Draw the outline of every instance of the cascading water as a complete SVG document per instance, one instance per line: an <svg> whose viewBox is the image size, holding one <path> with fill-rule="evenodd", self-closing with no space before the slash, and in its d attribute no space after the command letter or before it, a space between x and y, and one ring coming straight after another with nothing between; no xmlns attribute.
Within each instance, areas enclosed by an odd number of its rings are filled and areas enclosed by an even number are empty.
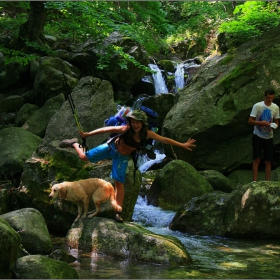
<svg viewBox="0 0 280 280"><path fill-rule="evenodd" d="M139 171L142 173L146 172L153 164L161 162L166 156L165 154L158 152L160 151L155 151L156 157L156 158L152 160L148 158L147 159L139 168Z"/></svg>
<svg viewBox="0 0 280 280"><path fill-rule="evenodd" d="M157 65L153 64L148 64L148 65L151 69L152 70L156 72L155 74L152 74L154 82L155 89L155 93L158 94L164 93L168 93L168 90L165 82L161 72Z"/></svg>
<svg viewBox="0 0 280 280"><path fill-rule="evenodd" d="M175 93L177 93L181 88L182 90L185 84L184 79L184 64L178 64L176 70L174 74L175 76Z"/></svg>

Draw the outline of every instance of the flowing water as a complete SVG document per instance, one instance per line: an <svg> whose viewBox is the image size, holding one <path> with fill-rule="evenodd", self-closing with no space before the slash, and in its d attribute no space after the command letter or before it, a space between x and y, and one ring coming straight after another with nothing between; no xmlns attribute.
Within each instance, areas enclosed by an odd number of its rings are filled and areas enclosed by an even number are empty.
<svg viewBox="0 0 280 280"><path fill-rule="evenodd" d="M174 72L175 78L175 93L176 93L180 90L184 88L185 83L184 78L184 64L182 63L177 65L175 73Z"/></svg>
<svg viewBox="0 0 280 280"><path fill-rule="evenodd" d="M155 92L156 94L167 93L168 93L168 90L164 79L162 75L161 71L158 67L158 66L154 64L150 64L148 65L151 69L152 70L156 72L155 74L152 74L154 82Z"/></svg>
<svg viewBox="0 0 280 280"><path fill-rule="evenodd" d="M181 240L194 262L188 266L172 266L149 264L132 261L122 260L118 260L105 256L96 254L79 252L76 250L67 250L70 254L77 258L77 261L71 264L77 271L81 279L166 279L274 279L280 279L280 240L263 240L235 239L216 237L192 235L184 233L168 230L168 225L176 213L172 211L165 211L158 207L148 206L143 198L139 196L134 211L133 218L134 222L157 234L174 236ZM64 243L65 238L53 237L54 248L62 248L66 249Z"/></svg>

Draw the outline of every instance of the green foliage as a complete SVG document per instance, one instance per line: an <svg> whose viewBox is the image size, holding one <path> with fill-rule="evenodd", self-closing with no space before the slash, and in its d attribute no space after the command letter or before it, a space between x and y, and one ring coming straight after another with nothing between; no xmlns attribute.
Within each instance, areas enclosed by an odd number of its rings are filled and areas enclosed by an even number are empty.
<svg viewBox="0 0 280 280"><path fill-rule="evenodd" d="M208 1L185 1L175 4L171 4L173 8L169 5L170 12L175 10L176 14L180 13L180 17L175 24L176 31L167 40L169 44L177 44L182 41L189 40L198 40L202 41L207 33L211 30L215 30L226 18L230 17L233 11L230 2Z"/></svg>
<svg viewBox="0 0 280 280"><path fill-rule="evenodd" d="M128 69L128 64L129 62L141 69L142 69L146 72L151 73L155 73L150 68L140 64L138 61L136 61L134 57L124 52L122 47L113 44L108 46L107 46L105 55L100 55L100 59L98 61L97 68L101 70L109 66L110 61L112 56L118 55L118 65L119 65L121 69Z"/></svg>
<svg viewBox="0 0 280 280"><path fill-rule="evenodd" d="M12 63L18 63L22 65L28 65L29 62L37 58L37 56L33 54L27 54L23 52L12 49L10 49L3 47L0 46L0 52L4 54L5 56L5 61L4 61L6 65Z"/></svg>
<svg viewBox="0 0 280 280"><path fill-rule="evenodd" d="M46 33L55 36L60 33L61 39L73 41L82 41L89 38L95 39L97 48L98 48L98 42L102 42L109 34L116 31L125 36L129 37L145 47L150 52L158 52L160 48L168 47L160 36L167 33L169 27L164 18L165 14L161 8L160 2L120 2L118 3L105 1L83 2L58 2L52 1L46 3L46 7L49 11L48 16L48 22L45 27ZM119 46L104 46L104 44L100 44L100 58L98 62L98 68L101 69L107 67L111 57L115 55L120 56L119 64L122 69L127 69L127 64L130 62L149 73L150 69L142 65L131 56L124 53L123 49ZM108 53L104 56L105 51Z"/></svg>
<svg viewBox="0 0 280 280"><path fill-rule="evenodd" d="M87 2L65 1L64 2L48 1L45 6L49 10L47 23L45 26L45 33L56 36L60 33L61 39L68 39L74 42L77 38L81 40L92 38L99 39L105 37L113 31L113 14L109 7L108 2Z"/></svg>
<svg viewBox="0 0 280 280"><path fill-rule="evenodd" d="M8 2L0 2L0 28L1 32L0 36L6 38L11 41L15 40L18 36L19 30L20 25L24 23L25 22L28 15L29 9L29 2L22 2L20 1L16 2L12 2L6 1Z"/></svg>
<svg viewBox="0 0 280 280"><path fill-rule="evenodd" d="M205 47L205 36L211 31L219 29L220 32L226 32L232 39L235 45L258 35L279 24L279 6L277 1L266 2L262 1L233 2L209 1L45 1L45 7L47 11L47 19L44 29L45 34L54 36L63 41L77 43L90 39L94 41L96 47L96 51L101 56L98 64L99 70L107 66L110 59L116 55L119 59L119 64L122 69L127 69L127 64L131 63L149 72L150 70L138 62L118 45L108 47L104 45L104 39L113 32L118 32L122 35L130 38L146 49L149 54L161 53L165 54L170 52L170 47L181 42L188 51L195 43ZM30 8L29 1L5 1L0 3L0 16L1 42L6 42L0 47L8 62L15 61L25 64L35 57L21 53L15 49L20 26L28 19ZM28 43L34 50L49 53L48 49L41 45L34 45L32 41ZM109 53L103 57L105 52Z"/></svg>
<svg viewBox="0 0 280 280"><path fill-rule="evenodd" d="M237 6L234 11L235 18L226 22L222 23L219 28L219 32L225 32L228 37L233 41L232 45L237 45L243 43L252 38L260 35L264 32L275 26L277 26L280 22L280 8L277 1L263 2L265 1L248 1L241 5Z"/></svg>

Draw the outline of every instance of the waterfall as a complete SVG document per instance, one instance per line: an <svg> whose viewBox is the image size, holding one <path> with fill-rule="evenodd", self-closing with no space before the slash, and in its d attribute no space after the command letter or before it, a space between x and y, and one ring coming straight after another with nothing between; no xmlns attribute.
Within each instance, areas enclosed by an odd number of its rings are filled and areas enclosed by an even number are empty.
<svg viewBox="0 0 280 280"><path fill-rule="evenodd" d="M183 64L178 64L174 75L175 75L175 93L177 93L181 88L182 90L185 84L184 79L184 64L182 63Z"/></svg>
<svg viewBox="0 0 280 280"><path fill-rule="evenodd" d="M161 162L166 156L165 154L161 153L159 152L161 151L155 151L156 157L154 160L149 159L145 162L139 167L139 171L142 173L146 172L153 164Z"/></svg>
<svg viewBox="0 0 280 280"><path fill-rule="evenodd" d="M157 72L154 74L152 74L154 80L155 92L156 94L167 93L168 93L168 90L161 72L157 65L153 64L148 64L148 65L151 69L152 70Z"/></svg>

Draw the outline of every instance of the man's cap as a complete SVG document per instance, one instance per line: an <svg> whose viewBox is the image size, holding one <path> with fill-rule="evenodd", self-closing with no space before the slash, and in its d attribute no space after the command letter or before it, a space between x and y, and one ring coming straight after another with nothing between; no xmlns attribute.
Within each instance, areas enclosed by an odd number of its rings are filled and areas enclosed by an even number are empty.
<svg viewBox="0 0 280 280"><path fill-rule="evenodd" d="M148 125L148 118L145 112L140 110L132 110L134 111L130 111L126 116L128 118L132 118L136 120L141 121L145 124L143 125Z"/></svg>

